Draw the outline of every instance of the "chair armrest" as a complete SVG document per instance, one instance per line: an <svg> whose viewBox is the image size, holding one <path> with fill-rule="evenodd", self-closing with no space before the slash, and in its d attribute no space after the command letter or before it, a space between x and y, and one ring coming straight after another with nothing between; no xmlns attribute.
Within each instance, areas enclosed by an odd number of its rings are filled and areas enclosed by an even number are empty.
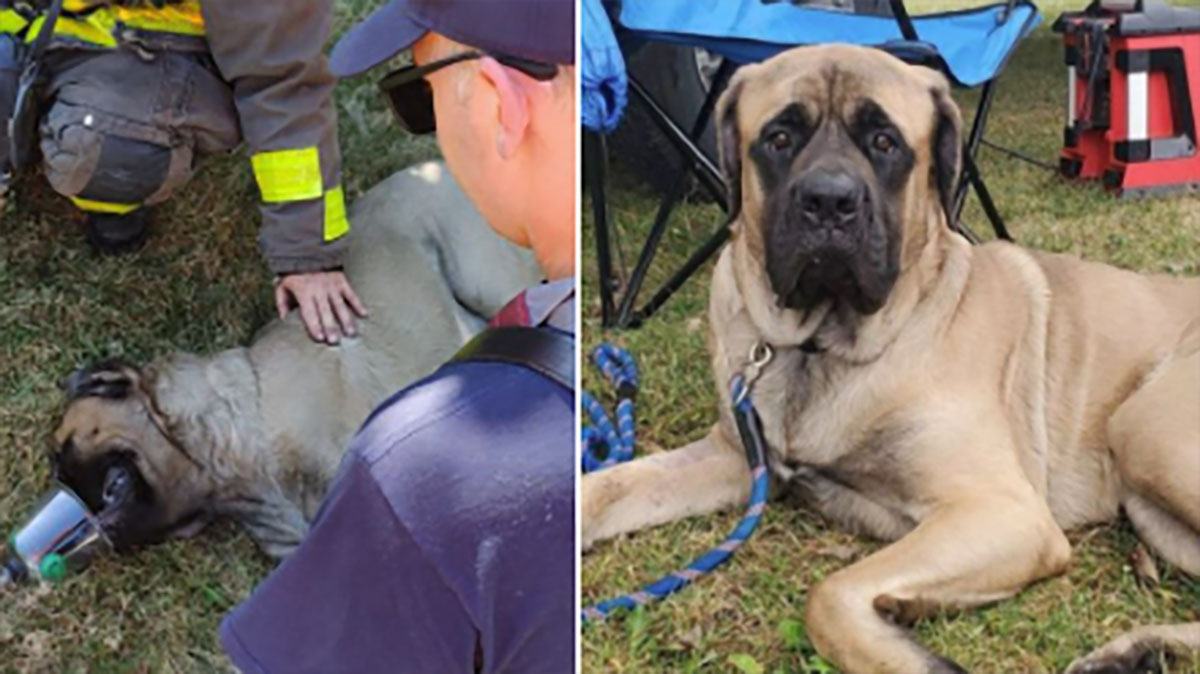
<svg viewBox="0 0 1200 674"><path fill-rule="evenodd" d="M943 63L936 47L930 43L918 40L893 40L877 46L877 48L886 52L909 64L929 67L944 73Z"/></svg>

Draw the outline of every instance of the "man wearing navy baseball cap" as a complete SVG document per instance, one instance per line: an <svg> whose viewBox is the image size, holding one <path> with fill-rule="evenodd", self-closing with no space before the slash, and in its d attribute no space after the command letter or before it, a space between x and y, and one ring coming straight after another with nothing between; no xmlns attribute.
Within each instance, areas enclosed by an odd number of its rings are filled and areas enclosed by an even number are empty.
<svg viewBox="0 0 1200 674"><path fill-rule="evenodd" d="M392 0L350 31L335 48L329 62L336 75L353 76L410 49L413 63L390 73L379 83L400 124L411 133L436 132L445 162L471 202L500 235L532 251L547 281L520 293L493 318L489 330L431 376L393 396L371 414L354 440L305 541L222 623L221 640L233 663L245 672L569 673L575 671L575 484L574 317L576 114L574 0ZM438 202L438 208L454 214L470 204ZM401 203L393 217L406 218Z"/></svg>
<svg viewBox="0 0 1200 674"><path fill-rule="evenodd" d="M331 53L330 66L341 77L359 74L409 48L415 65L397 70L380 82L400 125L414 133L438 132L438 141L449 168L490 225L519 245L531 246L550 278L574 277L575 131L577 123L574 68L574 0L392 0L346 34Z"/></svg>

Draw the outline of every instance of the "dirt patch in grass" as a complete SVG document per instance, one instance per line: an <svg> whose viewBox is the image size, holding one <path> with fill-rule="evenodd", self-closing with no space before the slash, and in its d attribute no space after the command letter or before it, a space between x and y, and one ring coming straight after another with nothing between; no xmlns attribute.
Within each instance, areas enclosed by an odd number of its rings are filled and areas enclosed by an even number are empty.
<svg viewBox="0 0 1200 674"><path fill-rule="evenodd" d="M585 630L583 641L584 669L593 672L832 672L814 652L804 633L802 619L808 589L828 574L879 546L826 528L815 515L792 505L771 506L759 531L730 564L665 603ZM916 631L919 640L976 672L1058 672L1074 658L1135 624L1200 620L1200 583L1160 564L1161 586L1146 590L1137 584L1128 559L1136 540L1125 522L1072 533L1075 557L1069 573L1038 584L1011 600L985 609L923 622ZM1069 183L1052 174L984 147L978 161L1015 238L1027 246L1073 254L1141 271L1189 275L1200 273L1200 197L1186 196L1143 201L1119 201L1095 186ZM703 436L717 417L705 346L708 267L639 331L601 331L589 205L585 199L583 304L585 349L607 338L634 351L643 374L637 409L639 453L674 448ZM1053 163L1060 145L1064 88L1061 43L1044 25L1017 53L1000 85L988 132L988 139ZM720 540L736 524L739 512L685 521L602 544L583 558L583 600L588 604L628 590L681 566ZM702 203L688 203L678 212L646 287L663 280L719 222L719 211ZM616 166L610 211L620 230L630 264L658 204ZM612 402L606 385L592 368L585 367L585 388ZM988 226L973 198L965 217L982 233ZM1058 2L1040 4L1049 24L1066 6ZM976 98L968 92L958 97L969 120ZM1200 671L1200 663L1189 663L1174 671Z"/></svg>
<svg viewBox="0 0 1200 674"><path fill-rule="evenodd" d="M63 402L57 383L74 368L102 358L122 357L138 364L176 350L210 352L246 342L273 315L269 275L257 249L257 192L244 154L206 160L191 185L153 214L154 233L144 251L117 259L96 257L83 242L81 218L37 176L25 176L0 219L0 446L0 530L6 534L48 484L47 448ZM270 562L232 525L219 523L192 540L171 543L118 559L107 559L53 591L35 588L0 594L0 672L186 672L230 669L216 639L218 621L270 570ZM352 198L397 169L437 155L432 139L414 139L396 130L374 84L380 73L342 83L337 90L346 188ZM382 2L376 0L345 0L337 5L339 32Z"/></svg>

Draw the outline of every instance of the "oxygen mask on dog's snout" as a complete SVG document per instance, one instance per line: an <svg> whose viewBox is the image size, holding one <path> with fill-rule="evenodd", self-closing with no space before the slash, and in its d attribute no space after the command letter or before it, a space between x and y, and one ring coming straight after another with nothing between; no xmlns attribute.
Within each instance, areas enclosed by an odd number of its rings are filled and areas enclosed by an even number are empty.
<svg viewBox="0 0 1200 674"><path fill-rule="evenodd" d="M5 560L0 570L0 587L33 580L50 583L56 583L81 570L97 555L112 548L98 519L78 496L64 485L56 484L41 500L21 526L9 537Z"/></svg>

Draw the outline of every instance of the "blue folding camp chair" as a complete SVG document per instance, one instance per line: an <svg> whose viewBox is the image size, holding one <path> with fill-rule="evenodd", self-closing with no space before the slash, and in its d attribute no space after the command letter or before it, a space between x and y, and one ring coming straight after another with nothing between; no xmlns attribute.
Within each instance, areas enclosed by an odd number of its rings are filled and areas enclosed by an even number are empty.
<svg viewBox="0 0 1200 674"><path fill-rule="evenodd" d="M879 47L906 61L939 69L958 87L982 87L976 113L963 148L963 169L952 211L952 225L974 242L979 239L960 219L969 189L973 189L998 238L1011 238L975 162L994 95L994 83L1019 42L1041 21L1035 6L1027 0L1016 0L964 10L910 17L902 0L889 0L890 16L869 15L805 6L781 0L584 0L582 66L585 179L592 199L603 321L604 326L635 327L651 315L726 242L730 223L723 223L639 309L635 302L674 208L684 196L691 174L718 205L727 210L726 189L714 158L703 152L698 141L709 122L717 99L734 71L742 64L758 62L797 45L837 42ZM638 102L685 159L679 177L663 197L654 222L624 288L614 274L605 189L606 145L604 135L616 128L629 97ZM688 131L682 128L624 66L621 53L640 41L657 41L702 48L723 58L709 92Z"/></svg>

